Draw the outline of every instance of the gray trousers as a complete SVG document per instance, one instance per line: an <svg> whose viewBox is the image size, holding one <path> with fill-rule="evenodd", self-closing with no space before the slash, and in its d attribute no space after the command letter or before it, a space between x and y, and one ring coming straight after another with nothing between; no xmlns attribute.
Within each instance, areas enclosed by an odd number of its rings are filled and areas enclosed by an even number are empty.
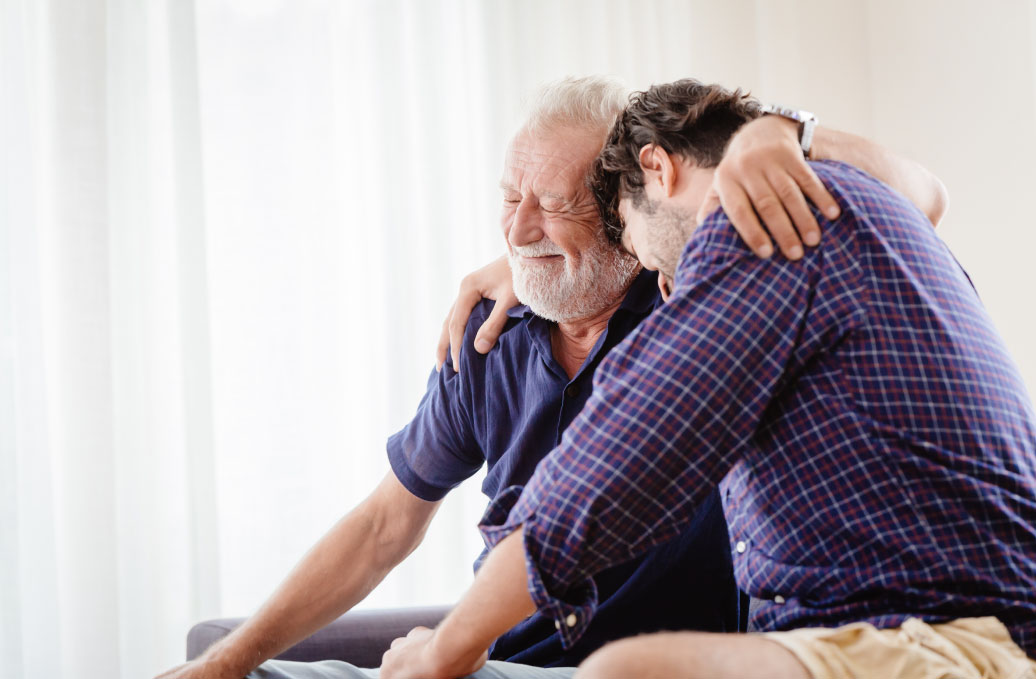
<svg viewBox="0 0 1036 679"><path fill-rule="evenodd" d="M248 675L245 679L377 679L380 670L358 668L346 662L331 660L315 662L301 662L272 660L265 663ZM499 661L488 661L484 667L474 674L467 676L471 679L569 679L574 675L576 668L572 667L556 668L545 668Z"/></svg>

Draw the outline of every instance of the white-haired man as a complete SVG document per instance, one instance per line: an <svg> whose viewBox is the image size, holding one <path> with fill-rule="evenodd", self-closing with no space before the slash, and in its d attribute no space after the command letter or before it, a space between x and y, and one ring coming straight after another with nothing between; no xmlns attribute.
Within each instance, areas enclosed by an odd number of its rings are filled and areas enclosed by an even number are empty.
<svg viewBox="0 0 1036 679"><path fill-rule="evenodd" d="M369 498L343 518L308 554L268 602L252 618L194 662L171 671L165 677L369 677L377 673L332 660L318 663L262 662L334 619L359 601L418 545L443 496L485 464L489 464L484 490L492 501L516 494L590 396L593 374L601 358L661 304L654 276L607 239L587 183L588 173L615 116L624 106L627 92L606 79L590 78L563 82L544 89L528 120L509 145L502 182L504 206L502 220L517 292L527 306L507 312L498 350L487 356L469 350L432 377L414 420L387 442L391 471ZM697 519L685 532L644 556L599 574L593 582L600 605L595 623L579 644L564 650L552 618L535 614L498 638L479 677L566 677L580 660L606 642L639 633L667 629L737 630L739 597L733 582L726 530L716 495L704 502ZM477 307L464 342L470 347L477 327L491 314L489 302Z"/></svg>

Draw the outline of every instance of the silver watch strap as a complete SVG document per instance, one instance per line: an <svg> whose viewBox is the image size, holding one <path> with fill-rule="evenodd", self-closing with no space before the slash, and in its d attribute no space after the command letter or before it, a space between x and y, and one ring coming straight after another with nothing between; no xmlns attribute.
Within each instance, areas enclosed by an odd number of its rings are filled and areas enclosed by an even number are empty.
<svg viewBox="0 0 1036 679"><path fill-rule="evenodd" d="M806 158L810 157L815 128L818 123L818 119L812 112L784 107L777 105L769 104L762 107L763 114L777 115L795 121L799 124L799 140L803 153Z"/></svg>

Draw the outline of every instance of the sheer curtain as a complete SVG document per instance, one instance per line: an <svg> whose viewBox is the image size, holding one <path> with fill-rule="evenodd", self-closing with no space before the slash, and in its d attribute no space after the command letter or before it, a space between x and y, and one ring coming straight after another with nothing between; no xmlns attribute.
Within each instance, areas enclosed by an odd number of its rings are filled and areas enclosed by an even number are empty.
<svg viewBox="0 0 1036 679"><path fill-rule="evenodd" d="M0 642L12 676L138 676L169 653L186 620L200 610L217 610L218 551L211 515L215 506L208 295L193 16L191 4L110 2L25 3L3 5L4 197L2 218L4 374L2 420L4 483L2 636Z"/></svg>
<svg viewBox="0 0 1036 679"><path fill-rule="evenodd" d="M147 677L180 660L187 627L202 618L251 612L313 541L387 473L383 439L407 421L424 389L439 324L460 276L502 249L496 225L499 165L523 95L541 81L571 74L612 72L636 87L689 75L750 88L762 98L818 110L822 121L872 136L926 163L950 185L952 210L940 230L968 267L1031 385L1036 383L1035 329L1026 292L1034 285L1028 254L1036 244L1023 197L1036 180L1029 158L1036 150L1036 20L1029 2L1005 2L982 12L968 3L682 1L278 0L4 0L0 6L0 652L10 677ZM450 602L464 589L481 545L473 526L484 504L475 480L450 497L421 549L368 599L368 607Z"/></svg>

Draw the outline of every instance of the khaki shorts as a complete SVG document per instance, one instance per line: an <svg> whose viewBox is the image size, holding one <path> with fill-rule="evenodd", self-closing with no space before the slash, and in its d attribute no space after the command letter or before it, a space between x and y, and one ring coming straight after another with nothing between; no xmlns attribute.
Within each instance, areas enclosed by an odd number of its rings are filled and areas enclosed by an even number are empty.
<svg viewBox="0 0 1036 679"><path fill-rule="evenodd" d="M762 633L765 637L778 643L794 654L815 679L1036 679L1036 664L1012 640L1005 626L995 617L959 619L945 624L929 624L914 618L908 619L899 628L878 629L867 623L855 623L834 629L808 628L790 631Z"/></svg>

